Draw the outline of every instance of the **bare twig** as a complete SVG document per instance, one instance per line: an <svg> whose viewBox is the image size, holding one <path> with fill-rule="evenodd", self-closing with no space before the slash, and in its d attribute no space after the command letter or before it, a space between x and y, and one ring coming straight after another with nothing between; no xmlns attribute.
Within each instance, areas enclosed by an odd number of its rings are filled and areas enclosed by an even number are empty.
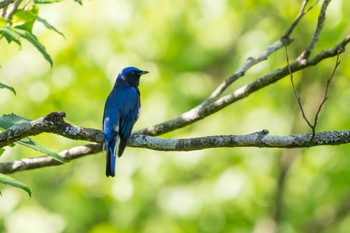
<svg viewBox="0 0 350 233"><path fill-rule="evenodd" d="M337 69L340 64L339 55L340 57L340 51L339 51L336 59L336 63L330 76L327 80L326 86L324 94L323 99L316 113L314 121L315 128L318 122L318 118L322 108L325 103L328 99L329 98L328 95L330 84L333 79L335 73Z"/></svg>
<svg viewBox="0 0 350 233"><path fill-rule="evenodd" d="M16 0L2 0L4 1L0 2L0 9L7 7L9 5L15 1Z"/></svg>
<svg viewBox="0 0 350 233"><path fill-rule="evenodd" d="M326 11L328 6L331 1L332 0L324 0L318 19L318 21L315 32L314 31L313 37L309 44L306 48L297 59L297 60L301 60L305 59L309 57L314 47L318 41L326 19Z"/></svg>
<svg viewBox="0 0 350 233"><path fill-rule="evenodd" d="M314 130L315 126L309 121L306 115L303 107L301 101L301 99L297 91L294 83L294 79L293 74L290 67L288 52L287 46L285 46L285 50L287 65L290 77L290 79L294 93L295 96L297 100L297 102L301 111L302 115L302 116L306 122L312 130L312 131L314 135Z"/></svg>
<svg viewBox="0 0 350 233"><path fill-rule="evenodd" d="M14 0L14 5L13 3L12 8L9 8L9 12L8 10L6 17L6 20L11 20L13 15L14 15L22 1L23 0Z"/></svg>
<svg viewBox="0 0 350 233"><path fill-rule="evenodd" d="M287 64L290 77L290 79L294 93L295 96L300 109L302 114L302 116L305 121L311 129L312 131L312 135L311 140L313 140L315 136L316 132L316 128L318 123L319 115L325 103L328 99L329 97L328 95L330 84L333 79L335 73L340 63L339 58L341 52L339 51L338 51L336 59L336 63L330 76L327 80L325 91L323 98L316 112L313 123L310 122L305 113L303 106L301 102L301 99L296 89L294 82L293 74L290 67L288 52L287 46L285 46L285 51Z"/></svg>
<svg viewBox="0 0 350 233"><path fill-rule="evenodd" d="M297 17L291 25L283 35L281 38L289 38L291 34L299 23L304 15L308 13L319 1L320 0L316 0L310 7L306 9L307 3L310 1L308 0L304 0L302 4L301 8ZM287 43L283 44L286 45L287 45Z"/></svg>

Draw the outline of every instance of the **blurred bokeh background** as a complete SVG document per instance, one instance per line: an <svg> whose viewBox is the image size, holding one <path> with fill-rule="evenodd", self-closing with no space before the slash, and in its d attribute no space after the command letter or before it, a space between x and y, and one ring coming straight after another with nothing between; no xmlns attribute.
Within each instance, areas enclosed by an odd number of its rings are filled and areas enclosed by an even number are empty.
<svg viewBox="0 0 350 233"><path fill-rule="evenodd" d="M33 192L32 199L23 191L7 186L0 186L0 231L11 233L37 233L82 232L95 233L140 232L144 233L217 232L261 233L276 232L349 232L350 222L349 210L350 200L350 146L344 145L291 150L250 148L211 149L191 152L160 152L143 149L127 148L122 158L118 160L116 178L105 178L105 156L101 153L59 166L16 173L11 176L30 186ZM39 24L34 24L34 32L52 57L54 63L53 68L31 44L24 42L21 49L14 43L8 44L4 39L0 40L0 81L16 89L17 96L4 89L0 90L1 114L15 113L33 120L54 111L64 111L67 115L66 120L76 125L100 129L104 102L114 83L117 74L123 67L132 65L151 72L142 79L140 90L142 94L142 114L134 129L140 129L172 118L195 106L207 97L222 80L234 72L248 57L256 55L282 35L299 12L301 1L289 1L167 0L87 0L81 6L73 1L66 1L40 6L39 15L65 34L65 38ZM245 134L265 129L276 135L310 132L298 109L289 79L286 78L188 127L161 136L169 138L227 134ZM331 85L330 98L320 116L318 131L349 129L350 69L350 56L347 50L341 57L342 62ZM327 80L335 64L334 57L294 75L308 116L312 118L321 98ZM314 53L330 48L349 34L350 1L338 0L330 3L324 28ZM290 59L295 58L307 45L314 31L321 2L303 20L293 35L295 42L289 47ZM284 50L280 50L251 70L231 87L229 92L286 64ZM84 143L49 134L33 137L51 150L58 152ZM7 149L0 158L0 162L41 155L38 152L19 146Z"/></svg>

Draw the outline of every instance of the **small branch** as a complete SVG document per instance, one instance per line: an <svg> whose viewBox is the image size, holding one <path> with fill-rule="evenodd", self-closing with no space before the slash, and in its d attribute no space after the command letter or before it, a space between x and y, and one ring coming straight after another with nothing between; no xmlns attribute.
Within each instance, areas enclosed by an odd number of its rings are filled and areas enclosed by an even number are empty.
<svg viewBox="0 0 350 233"><path fill-rule="evenodd" d="M13 161L9 162L0 163L0 173L7 174L14 173L20 171L36 169L45 167L62 165L62 163L55 160L49 156L41 156L43 157L27 158ZM64 160L66 162L76 159L84 157L88 155L95 154L102 150L102 144L95 143L97 144L90 144L83 146L77 146L61 152L59 154Z"/></svg>
<svg viewBox="0 0 350 233"><path fill-rule="evenodd" d="M294 83L294 79L293 74L290 67L288 52L287 46L285 46L285 50L287 65L290 77L290 79L294 93L295 96L297 100L297 102L301 111L302 115L302 116L306 122L312 130L314 136L315 129L315 126L309 121L306 115L303 107L301 101L301 99L297 91Z"/></svg>
<svg viewBox="0 0 350 233"><path fill-rule="evenodd" d="M11 9L7 12L6 18L5 16L6 20L11 20L13 15L14 15L17 10L19 6L22 1L23 0L15 0L13 1L14 3Z"/></svg>
<svg viewBox="0 0 350 233"><path fill-rule="evenodd" d="M308 0L304 0L302 4L301 8L297 17L291 25L283 35L281 38L289 38L291 34L299 23L304 15L308 13L319 1L320 0L316 0L308 9L306 9L307 3L310 1ZM286 43L283 45L287 45Z"/></svg>
<svg viewBox="0 0 350 233"><path fill-rule="evenodd" d="M327 8L331 0L324 0L318 19L318 21L316 29L313 35L313 37L309 44L306 48L297 59L297 60L301 60L305 59L309 57L314 47L319 40L322 29L323 29L324 23L326 19L326 14Z"/></svg>
<svg viewBox="0 0 350 233"><path fill-rule="evenodd" d="M316 128L318 123L319 115L325 103L328 99L329 98L328 93L331 81L332 81L335 73L340 63L339 59L340 53L340 51L338 51L336 61L336 63L330 76L327 80L325 91L323 98L319 106L314 118L314 122L312 123L308 120L301 102L301 99L296 89L294 82L293 74L290 67L288 52L287 46L285 46L285 50L287 65L293 90L298 104L302 114L302 116L305 121L311 129L312 131L312 136L311 140L313 140L316 133Z"/></svg>
<svg viewBox="0 0 350 233"><path fill-rule="evenodd" d="M327 80L324 96L322 101L321 104L320 104L315 116L314 123L315 129L318 122L319 115L321 111L323 106L328 99L329 98L328 94L330 85L333 79L335 73L337 69L340 64L340 60L339 59L340 55L340 51L338 51L338 54L336 59L336 63L330 76ZM315 134L315 132L312 133Z"/></svg>
<svg viewBox="0 0 350 233"><path fill-rule="evenodd" d="M16 0L2 0L4 1L0 2L0 9L7 7L9 5L15 1Z"/></svg>

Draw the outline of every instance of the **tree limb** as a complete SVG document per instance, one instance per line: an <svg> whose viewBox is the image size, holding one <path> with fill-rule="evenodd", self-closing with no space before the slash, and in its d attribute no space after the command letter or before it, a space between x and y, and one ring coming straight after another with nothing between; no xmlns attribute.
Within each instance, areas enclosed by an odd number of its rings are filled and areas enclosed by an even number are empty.
<svg viewBox="0 0 350 233"><path fill-rule="evenodd" d="M191 151L212 148L252 147L267 148L294 148L311 147L325 145L336 145L350 143L350 131L333 131L317 133L313 141L309 141L313 134L295 134L287 136L268 136L268 130L261 130L263 131L253 133L246 135L220 135L194 138L174 139L166 139L158 138L146 135L133 134L128 142L128 146L138 148L143 148L161 151ZM47 155L42 157L29 158L8 162L0 163L0 173L11 173L19 171L40 168L48 166L52 166L63 165ZM70 161L90 154L94 154L102 151L102 143L95 143L76 147L63 151L59 153L65 161ZM75 139L85 139L71 132L70 138ZM94 136L86 134L86 138L90 139ZM67 136L66 131L63 135ZM59 134L59 130L55 132ZM99 132L99 130L94 130Z"/></svg>
<svg viewBox="0 0 350 233"><path fill-rule="evenodd" d="M186 112L174 118L164 122L136 131L136 133L145 134L155 136L163 134L186 126L202 119L218 111L235 102L248 96L254 92L259 90L289 75L289 70L288 66L284 66L284 67L271 72L242 87L227 95L220 98L213 102L206 105L201 104ZM350 34L339 43L333 47L327 50L324 50L310 58L302 60L296 60L290 64L290 71L293 73L306 68L317 64L327 58L336 56L345 51L345 47L350 43Z"/></svg>
<svg viewBox="0 0 350 233"><path fill-rule="evenodd" d="M36 169L50 166L54 166L63 165L63 163L57 161L50 156L42 156L40 157L30 158L26 158L18 160L7 162L0 163L0 173L7 174L14 173L20 171ZM93 144L88 144L83 146L79 146L68 149L61 152L59 154L63 159L66 162L76 159L84 157L87 155L96 154L102 150L102 144L95 143Z"/></svg>
<svg viewBox="0 0 350 233"><path fill-rule="evenodd" d="M64 121L65 113L63 112L53 112L44 117L29 122L18 124L12 126L7 130L0 133L0 148L18 141L23 138L40 134L45 132L57 134L71 139L78 140L82 140L94 142L103 142L103 134L100 130L88 128L81 127L70 124Z"/></svg>

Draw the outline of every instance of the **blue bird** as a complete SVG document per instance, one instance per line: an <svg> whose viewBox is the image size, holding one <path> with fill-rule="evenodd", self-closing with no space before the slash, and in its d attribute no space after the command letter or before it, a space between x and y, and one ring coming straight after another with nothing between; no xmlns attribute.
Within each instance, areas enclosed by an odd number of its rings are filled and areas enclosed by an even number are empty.
<svg viewBox="0 0 350 233"><path fill-rule="evenodd" d="M144 71L134 67L125 67L118 75L114 86L106 101L104 110L103 121L103 126L104 140L106 151L106 176L115 176L116 156L121 157L127 144L128 139L130 136L134 125L139 116L141 104L140 101L140 92L138 88L141 76L148 73L148 71Z"/></svg>

